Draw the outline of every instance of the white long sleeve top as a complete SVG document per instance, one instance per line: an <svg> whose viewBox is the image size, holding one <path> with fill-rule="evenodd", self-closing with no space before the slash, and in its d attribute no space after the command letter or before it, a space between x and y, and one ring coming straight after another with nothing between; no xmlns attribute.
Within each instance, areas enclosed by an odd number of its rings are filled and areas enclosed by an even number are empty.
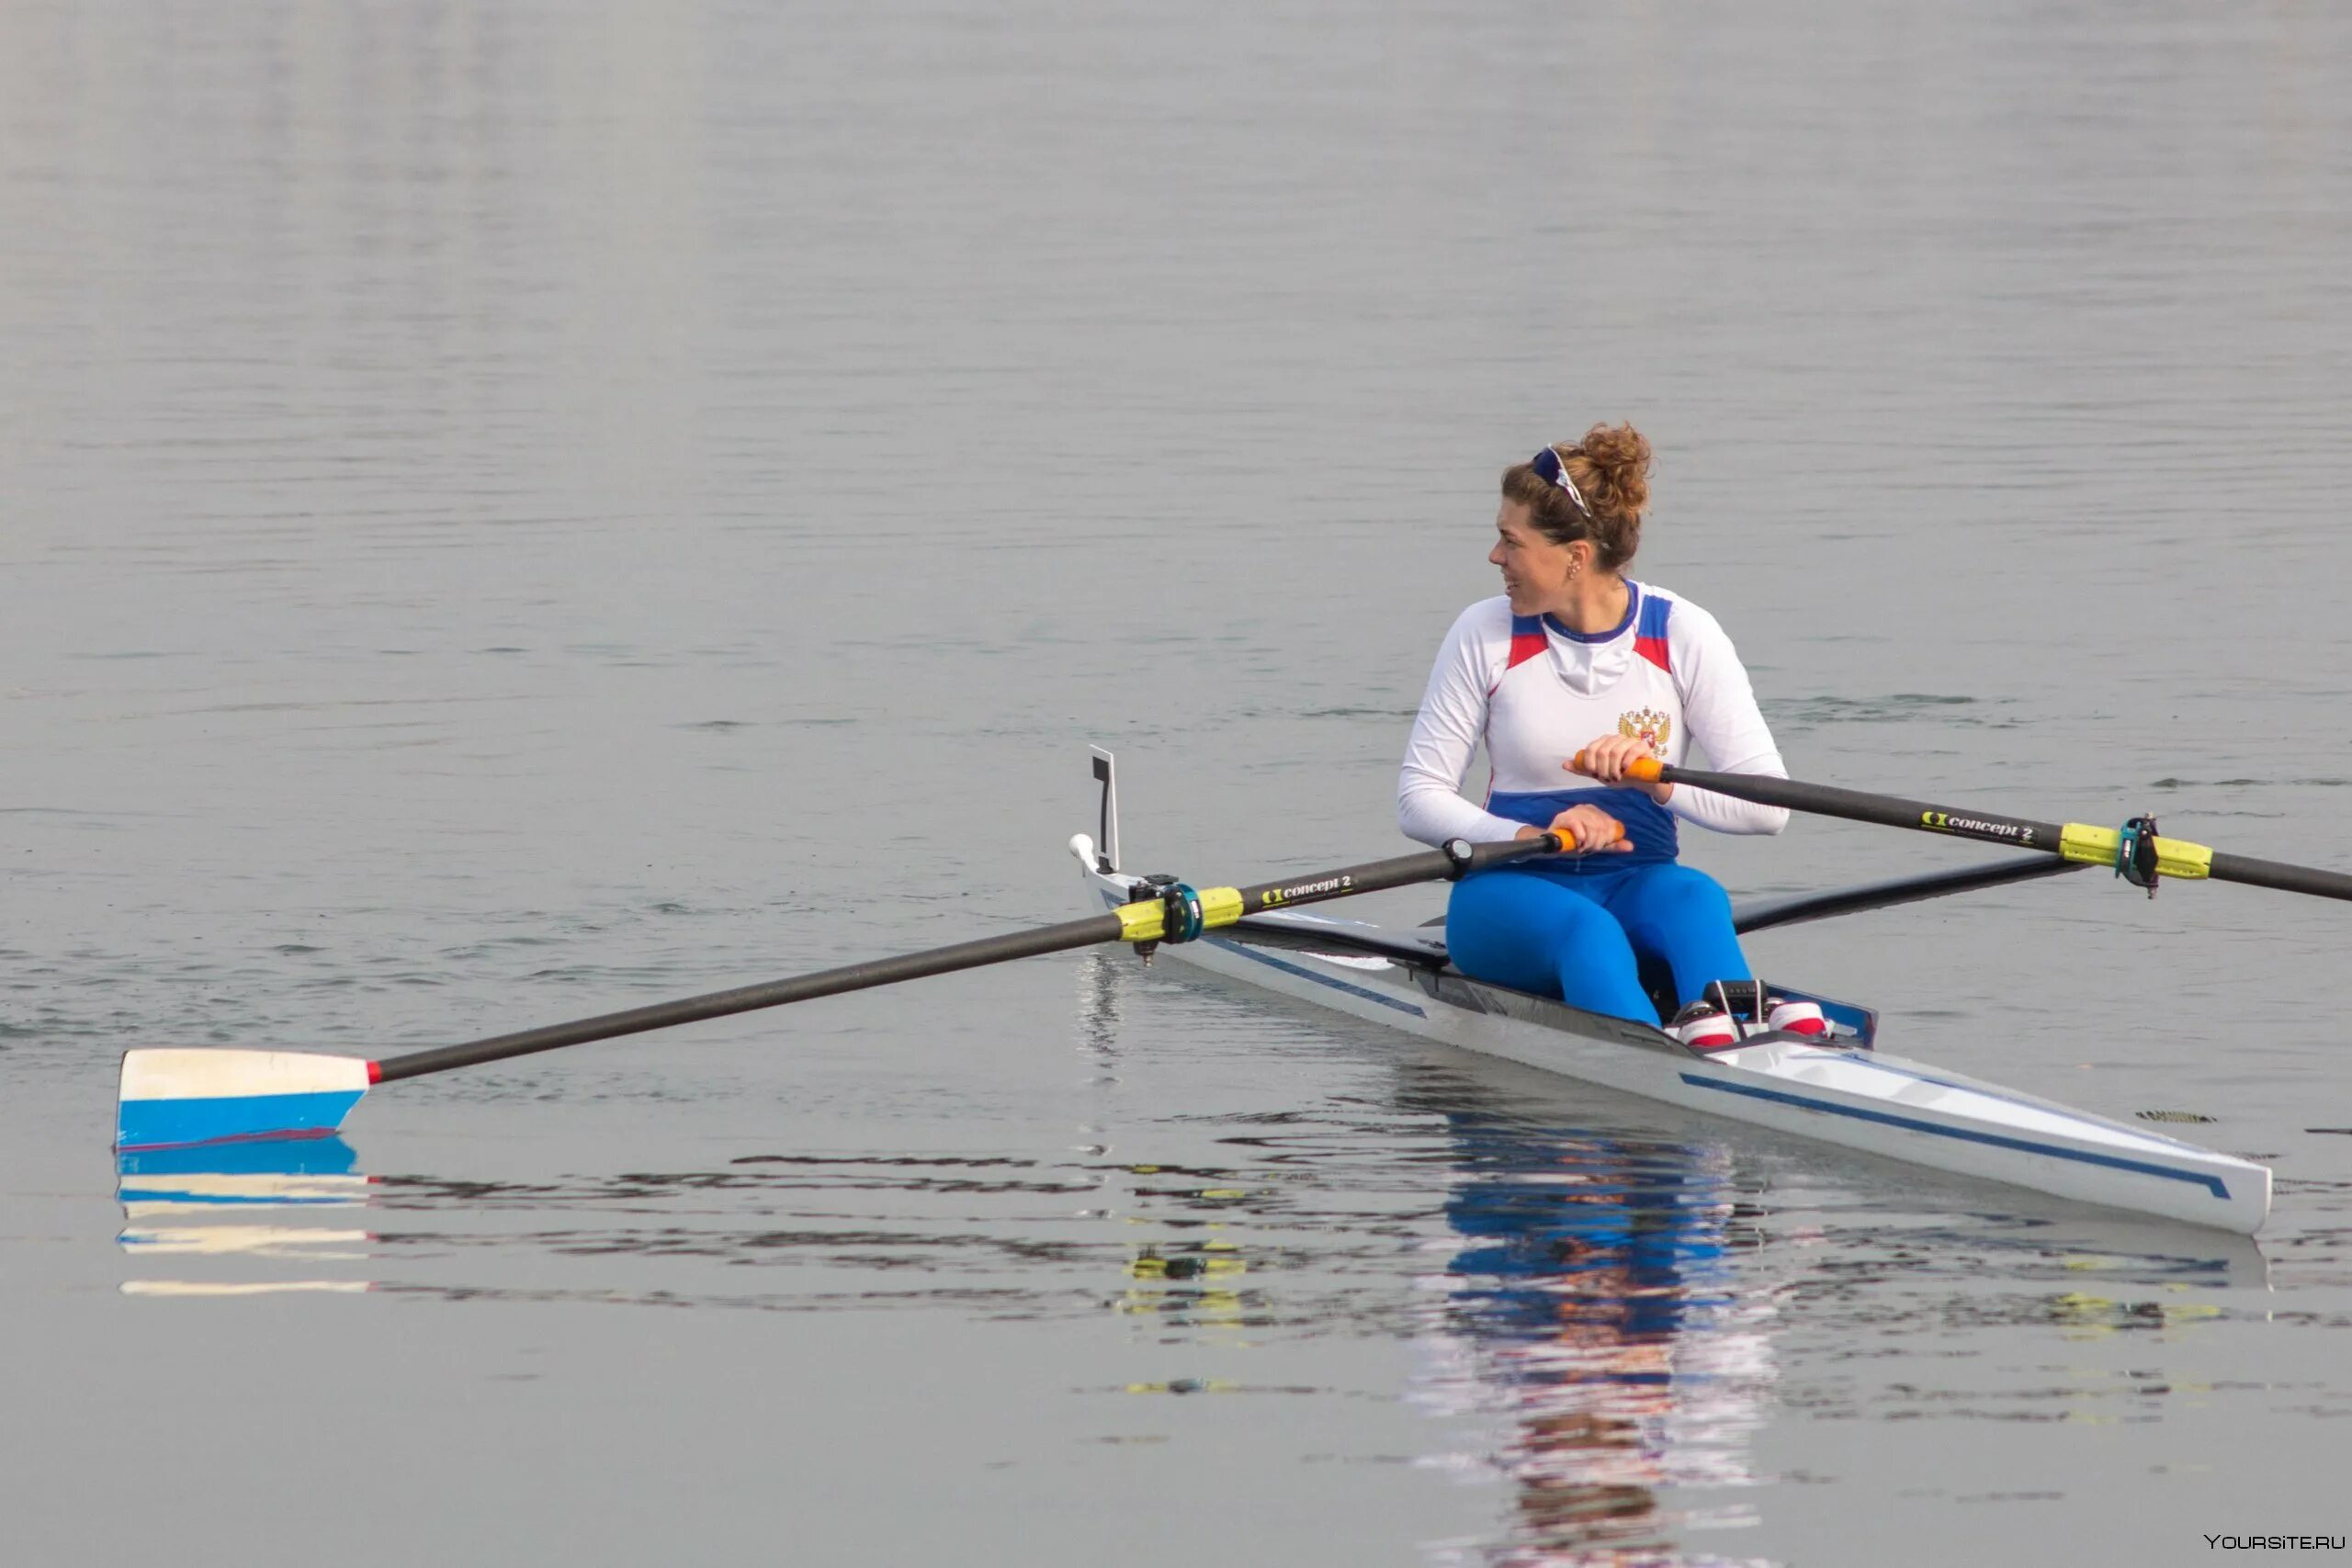
<svg viewBox="0 0 2352 1568"><path fill-rule="evenodd" d="M1505 596L1480 601L1461 614L1442 645L1405 754L1398 784L1398 820L1406 836L1434 845L1453 837L1476 841L1510 839L1521 824L1546 825L1567 806L1591 801L1625 822L1634 852L1604 858L1619 867L1678 855L1677 819L1729 833L1778 833L1789 813L1680 785L1660 807L1643 790L1600 788L1561 766L1589 740L1610 732L1647 738L1664 761L1680 765L1695 742L1717 772L1787 776L1736 650L1713 615L1667 591L1630 581L1624 622L1607 633L1577 634L1550 616L1514 616ZM1465 799L1461 790L1475 753L1483 741L1494 773L1483 805Z"/></svg>

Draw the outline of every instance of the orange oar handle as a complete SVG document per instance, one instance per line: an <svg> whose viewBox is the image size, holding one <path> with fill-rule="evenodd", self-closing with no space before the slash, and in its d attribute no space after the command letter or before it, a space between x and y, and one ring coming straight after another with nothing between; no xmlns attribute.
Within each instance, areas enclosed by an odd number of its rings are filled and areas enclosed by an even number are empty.
<svg viewBox="0 0 2352 1568"><path fill-rule="evenodd" d="M1660 783L1666 764L1655 758L1639 758L1628 764L1626 774L1628 778L1646 784ZM1571 763L1571 768L1577 773L1588 773L1584 751L1578 750Z"/></svg>
<svg viewBox="0 0 2352 1568"><path fill-rule="evenodd" d="M1584 850L1571 840L1567 835L1558 830L1548 830L1540 837L1555 845L1557 852L1567 854L1581 854L1596 852ZM1607 845L1598 847L1601 849L1609 849L1619 843L1630 844L1630 838L1622 820L1604 815L1615 832L1615 838Z"/></svg>

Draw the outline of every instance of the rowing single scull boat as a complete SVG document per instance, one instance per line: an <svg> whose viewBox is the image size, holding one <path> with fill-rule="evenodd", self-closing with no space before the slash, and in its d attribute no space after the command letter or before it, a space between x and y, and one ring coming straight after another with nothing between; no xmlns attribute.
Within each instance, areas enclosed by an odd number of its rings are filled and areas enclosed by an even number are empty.
<svg viewBox="0 0 2352 1568"><path fill-rule="evenodd" d="M1471 979L1449 964L1442 935L1426 927L1401 933L1361 922L1270 908L1215 932L1161 949L1172 959L1315 1006L1600 1086L1939 1171L1998 1182L2061 1198L2245 1234L2256 1232L2267 1215L2272 1175L2266 1167L2052 1101L1877 1051L1874 1012L1774 985L1774 993L1817 1001L1832 1027L1828 1040L1783 1032L1753 1034L1733 1048L1698 1052L1655 1027L1578 1010L1557 1000ZM1102 787L1100 840L1081 833L1069 845L1084 868L1088 900L1106 909L1161 897L1169 880L1134 876L1120 868L1113 759L1098 749L1093 767Z"/></svg>
<svg viewBox="0 0 2352 1568"><path fill-rule="evenodd" d="M1102 840L1075 839L1097 910L1078 919L376 1059L266 1048L133 1047L121 1057L114 1145L122 1154L251 1140L327 1136L376 1086L1010 961L1115 942L1169 950L1214 971L1415 1033L1649 1097L1931 1168L2114 1208L2251 1234L2267 1215L2270 1180L2265 1167L1875 1051L1876 1017L1866 1010L1814 997L1837 1030L1829 1039L1767 1032L1714 1051L1690 1048L1653 1027L1579 1011L1556 1001L1472 980L1450 967L1441 939L1303 917L1295 907L1462 876L1568 847L1556 834L1477 845L1455 840L1432 851L1252 885L1193 888L1170 877L1136 878L1120 869L1110 757L1097 750L1094 767L1103 784ZM2243 856L2159 836L2146 817L2114 829L2010 818L1785 780L1705 773L1642 760L1634 775L1807 811L1994 842L2031 852L2007 861L1774 901L1736 915L1742 931L1873 908L2105 864L2153 893L2159 876L2212 878L2352 901L2352 875Z"/></svg>

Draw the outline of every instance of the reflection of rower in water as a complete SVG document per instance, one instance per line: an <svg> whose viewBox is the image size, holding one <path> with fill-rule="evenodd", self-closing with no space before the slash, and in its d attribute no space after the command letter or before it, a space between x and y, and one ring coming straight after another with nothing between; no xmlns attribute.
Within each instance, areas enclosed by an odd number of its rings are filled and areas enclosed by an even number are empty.
<svg viewBox="0 0 2352 1568"><path fill-rule="evenodd" d="M1504 1415L1510 1425L1498 1446L1472 1461L1499 1471L1516 1488L1515 1545L1536 1557L1573 1550L1578 1562L1610 1562L1622 1550L1648 1562L1679 1532L1678 1520L1661 1510L1657 1488L1753 1485L1746 1447L1774 1375L1771 1297L1744 1280L1732 1254L1747 1246L1724 1152L1658 1140L1554 1131L1487 1108L1468 1109L1453 1085L1441 1104L1455 1137L1460 1174L1444 1213L1464 1241L1448 1268L1426 1402L1441 1409Z"/></svg>

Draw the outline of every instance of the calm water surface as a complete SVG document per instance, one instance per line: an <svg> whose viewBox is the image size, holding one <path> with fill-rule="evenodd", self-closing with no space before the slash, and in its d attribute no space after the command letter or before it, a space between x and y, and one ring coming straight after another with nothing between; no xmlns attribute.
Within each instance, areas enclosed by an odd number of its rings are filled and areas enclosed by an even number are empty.
<svg viewBox="0 0 2352 1568"><path fill-rule="evenodd" d="M2197 1111L2205 1141L2276 1165L2277 1216L2256 1244L2095 1216L1702 1121L1096 953L1040 962L387 1088L324 1145L117 1166L106 1145L117 1055L130 1044L227 1043L391 1052L1061 919L1080 908L1063 840L1091 822L1085 743L1119 749L1130 861L1224 881L1387 853L1394 765L1438 637L1477 596L1498 468L1598 418L1634 417L1658 443L1657 506L1638 570L1713 608L1738 639L1796 773L2045 818L2163 812L2168 830L2254 854L2352 866L2344 495L2352 484L2352 16L2295 5L1729 10L1282 6L72 6L23 0L0 23L0 1485L14 1562L1804 1563L2210 1560L2206 1533L2345 1533L2335 1421L2352 1411L2352 1113L2337 986L2352 916L2281 894L2179 885L2152 903L2094 874L1758 937L1768 972L1882 1008L1891 1048L2109 1113ZM1790 892L1971 859L1970 848L1811 821L1780 838L1692 846L1738 893ZM1433 899L1396 894L1358 912L1413 921Z"/></svg>

